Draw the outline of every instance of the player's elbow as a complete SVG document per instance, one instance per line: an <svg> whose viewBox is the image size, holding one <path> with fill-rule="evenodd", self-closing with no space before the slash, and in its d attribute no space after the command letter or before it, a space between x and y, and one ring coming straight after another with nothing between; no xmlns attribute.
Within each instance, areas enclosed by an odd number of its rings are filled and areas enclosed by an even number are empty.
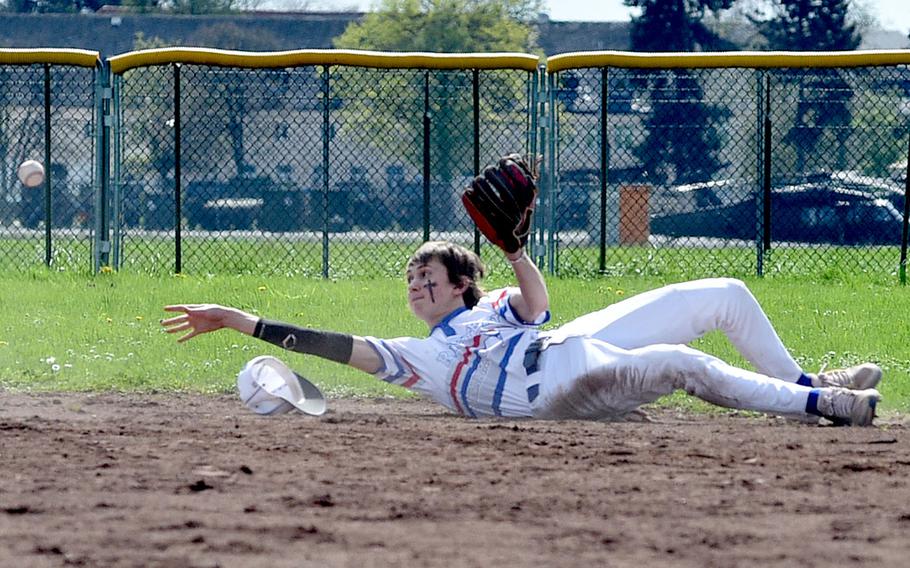
<svg viewBox="0 0 910 568"><path fill-rule="evenodd" d="M549 305L548 298L545 296L528 303L527 308L528 316L530 317L524 318L528 321L535 321L546 313L549 309Z"/></svg>

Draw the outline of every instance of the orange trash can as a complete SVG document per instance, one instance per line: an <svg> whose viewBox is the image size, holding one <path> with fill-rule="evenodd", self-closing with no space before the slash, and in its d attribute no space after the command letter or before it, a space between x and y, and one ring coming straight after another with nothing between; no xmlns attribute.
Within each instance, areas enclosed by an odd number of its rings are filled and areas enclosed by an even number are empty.
<svg viewBox="0 0 910 568"><path fill-rule="evenodd" d="M631 244L647 244L650 234L649 208L650 190L650 185L633 184L620 186L620 201L619 238L620 244L626 245Z"/></svg>

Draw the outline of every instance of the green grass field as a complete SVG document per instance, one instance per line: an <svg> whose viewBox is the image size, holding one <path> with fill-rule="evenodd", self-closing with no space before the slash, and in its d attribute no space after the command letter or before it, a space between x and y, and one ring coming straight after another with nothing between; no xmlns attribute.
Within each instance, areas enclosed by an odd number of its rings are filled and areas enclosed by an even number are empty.
<svg viewBox="0 0 910 568"><path fill-rule="evenodd" d="M324 249L320 234L292 235L285 234L250 236L214 233L207 236L183 236L181 271L188 274L264 274L291 277L320 278L326 268L330 277L340 279L382 277L394 278L402 274L407 257L423 240L417 233L397 236L398 241L378 233L361 235L333 234ZM665 243L653 246L614 246L606 248L603 274L609 276L631 275L679 281L700 276L722 275L751 278L757 274L758 259L754 245L708 247ZM823 245L777 246L763 256L763 274L777 278L805 277L823 281L861 279L883 285L892 285L898 282L899 247L874 246L858 247ZM126 232L120 247L120 268L122 272L167 276L175 271L175 248L172 235L168 233L141 236ZM600 273L600 251L587 240L561 243L552 258L556 272L562 277L586 279ZM34 233L28 238L0 238L0 260L7 270L43 266L46 252L43 234ZM91 243L87 236L80 238L69 237L64 233L55 235L51 250L54 268L69 272L88 273L92 266ZM481 246L481 255L495 273L508 267L492 244ZM467 233L461 233L459 243L471 247L473 241Z"/></svg>
<svg viewBox="0 0 910 568"><path fill-rule="evenodd" d="M237 372L249 359L261 354L276 354L333 395L405 395L404 391L338 364L289 353L228 330L179 344L159 327L164 304L213 302L236 306L259 314L308 326L382 337L426 334L423 324L412 317L405 304L403 281L390 278L335 281L277 276L154 276L125 273L109 273L93 276L38 270L23 274L0 273L0 292L4 308L0 314L0 388L19 390L98 390L231 392ZM860 279L814 280L777 277L746 279L787 346L807 371L815 371L824 364L831 368L868 360L878 362L885 370L883 410L906 412L910 406L910 333L910 291L898 285ZM654 277L602 277L587 279L550 278L553 325L670 281ZM695 346L736 364L745 364L720 333L701 339ZM489 289L507 282L495 274L485 283Z"/></svg>

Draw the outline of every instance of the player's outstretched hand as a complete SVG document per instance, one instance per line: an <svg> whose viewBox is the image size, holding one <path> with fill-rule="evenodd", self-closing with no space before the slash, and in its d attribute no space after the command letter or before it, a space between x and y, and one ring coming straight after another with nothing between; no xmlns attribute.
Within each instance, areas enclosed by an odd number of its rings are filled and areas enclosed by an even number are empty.
<svg viewBox="0 0 910 568"><path fill-rule="evenodd" d="M232 327L231 322L237 315L238 310L214 304L186 304L182 305L170 305L163 307L166 312L180 312L181 315L161 320L161 324L167 333L176 333L189 332L179 338L177 342L184 342L198 335L218 330L227 327Z"/></svg>

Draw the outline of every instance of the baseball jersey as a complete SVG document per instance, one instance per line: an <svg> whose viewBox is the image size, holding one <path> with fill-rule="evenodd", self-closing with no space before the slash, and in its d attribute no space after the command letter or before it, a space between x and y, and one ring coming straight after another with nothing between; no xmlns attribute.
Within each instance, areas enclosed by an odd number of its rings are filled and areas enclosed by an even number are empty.
<svg viewBox="0 0 910 568"><path fill-rule="evenodd" d="M449 314L433 328L426 339L405 337L393 339L364 338L375 350L384 363L375 376L387 382L405 387L428 396L457 413L471 417L500 416L532 416L525 383L526 373L523 363L524 353L529 344L538 337L538 327L550 319L549 310L532 322L523 321L512 309L509 299L518 292L519 288L505 288L493 291L482 297L473 309L462 307Z"/></svg>

